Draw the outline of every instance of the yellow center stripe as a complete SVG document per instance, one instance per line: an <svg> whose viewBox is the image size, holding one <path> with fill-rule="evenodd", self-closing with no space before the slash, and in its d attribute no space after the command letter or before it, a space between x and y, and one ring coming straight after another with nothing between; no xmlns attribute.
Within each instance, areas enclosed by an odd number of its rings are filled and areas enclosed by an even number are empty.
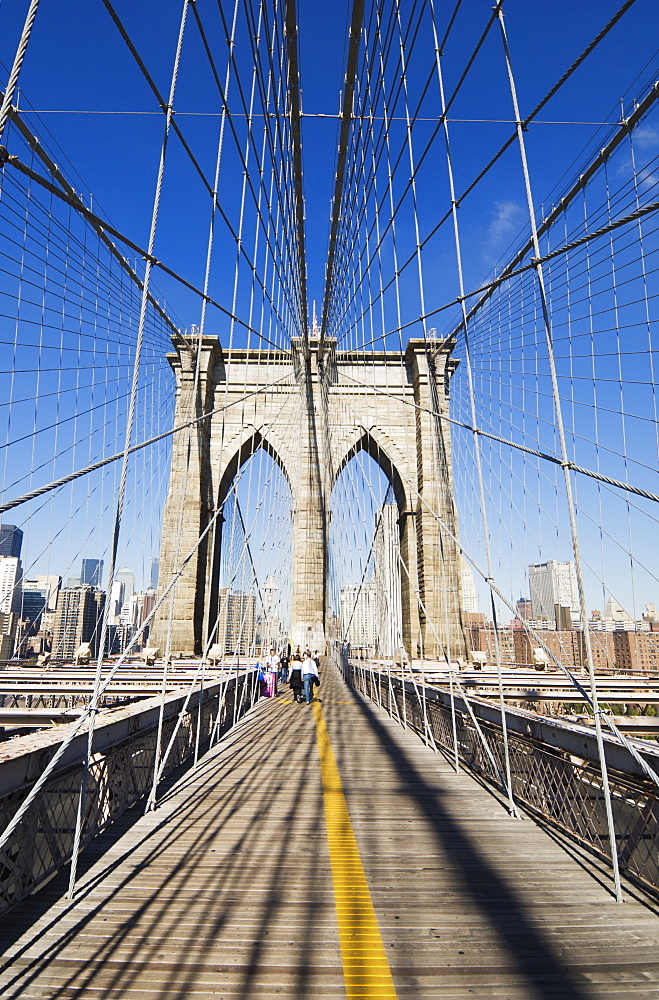
<svg viewBox="0 0 659 1000"><path fill-rule="evenodd" d="M350 818L337 766L320 703L314 702L313 707L315 715L318 747L320 759L328 842L347 1000L370 998L396 1000L396 993Z"/></svg>

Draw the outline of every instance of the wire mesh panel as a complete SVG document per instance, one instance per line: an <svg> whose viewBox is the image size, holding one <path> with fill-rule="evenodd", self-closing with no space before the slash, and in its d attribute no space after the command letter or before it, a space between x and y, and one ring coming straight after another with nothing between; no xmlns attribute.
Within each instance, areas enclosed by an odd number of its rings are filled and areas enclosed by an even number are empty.
<svg viewBox="0 0 659 1000"><path fill-rule="evenodd" d="M198 704L189 707L180 718L171 718L164 723L159 747L157 726L140 733L92 756L87 777L82 828L82 844L87 843L104 830L127 809L145 797L151 790L157 751L163 777L191 761L198 746L204 752L210 742L225 734L251 706L258 695L254 674L227 679L220 691L202 701L200 721ZM0 912L4 912L34 890L70 860L73 849L83 769L81 764L53 774L37 796L11 837L0 852ZM0 835L30 791L29 785L0 797ZM173 735L175 739L164 763L161 758Z"/></svg>
<svg viewBox="0 0 659 1000"><path fill-rule="evenodd" d="M591 849L610 859L609 837L601 772L597 766L585 760L518 735L508 733L513 795L516 801L548 820ZM391 716L443 750L453 759L456 749L453 737L453 724L457 737L457 752L461 763L501 789L504 770L502 727L480 719L477 726L462 705L452 714L450 709L436 701L431 690L424 692L425 710L420 695L408 681L404 686L398 678L390 678L344 660L344 675L357 690L386 709ZM613 806L616 846L621 870L659 893L659 857L657 853L657 838L659 827L659 790L649 781L609 770Z"/></svg>

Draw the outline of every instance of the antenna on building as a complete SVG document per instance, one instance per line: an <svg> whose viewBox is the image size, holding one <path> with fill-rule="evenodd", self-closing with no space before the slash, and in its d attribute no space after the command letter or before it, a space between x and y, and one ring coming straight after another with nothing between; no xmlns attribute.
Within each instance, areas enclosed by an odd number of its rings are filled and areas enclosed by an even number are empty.
<svg viewBox="0 0 659 1000"><path fill-rule="evenodd" d="M320 335L321 331L317 319L316 306L316 302L314 299L313 306L313 314L311 335L317 339Z"/></svg>

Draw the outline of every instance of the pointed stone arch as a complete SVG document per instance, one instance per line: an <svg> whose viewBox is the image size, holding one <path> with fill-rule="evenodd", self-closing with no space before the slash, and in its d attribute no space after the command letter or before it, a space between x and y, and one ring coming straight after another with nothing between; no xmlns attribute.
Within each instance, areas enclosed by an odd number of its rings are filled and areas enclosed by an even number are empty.
<svg viewBox="0 0 659 1000"><path fill-rule="evenodd" d="M218 472L215 499L217 510L225 503L232 485L240 471L261 448L282 471L291 492L291 502L293 509L295 504L294 483L286 461L282 456L283 448L275 446L272 442L273 434L268 429L245 425L238 437L230 442L228 448L228 455ZM220 604L220 569L222 549L222 528L225 518L220 513L209 546L209 569L206 586L207 594L204 611L203 640L209 635L217 616Z"/></svg>
<svg viewBox="0 0 659 1000"><path fill-rule="evenodd" d="M245 459L262 446L285 473L293 498L293 544L291 641L320 649L325 640L328 605L327 576L327 506L336 476L360 449L370 454L391 481L398 509L402 559L411 580L404 588L404 642L410 656L464 656L466 649L461 609L459 552L451 536L458 532L453 502L449 424L440 418L447 414L450 377L455 368L451 341L410 340L404 355L382 351L369 354L366 376L364 352L336 352L336 342L326 340L322 357L317 342L306 353L300 338L292 338L292 352L236 348L225 354L216 337L205 336L194 346L200 353L199 379L195 389L189 343L173 337L176 353L167 355L177 376L177 423L211 414L197 424L191 450L181 434L174 440L169 494L163 520L160 578L166 583L180 564L179 554L193 553L179 577L173 619L173 650L201 650L215 599L219 547L211 538L194 548ZM161 618L154 627L154 640L162 647L167 629Z"/></svg>
<svg viewBox="0 0 659 1000"><path fill-rule="evenodd" d="M260 448L264 450L282 470L294 499L294 479L289 470L290 456L283 457L284 451L280 442L272 443L276 436L269 430L248 425L243 428L239 442L232 441L229 446L234 448L227 460L223 461L219 473L216 496L216 503L218 507L224 502L234 479L245 464Z"/></svg>
<svg viewBox="0 0 659 1000"><path fill-rule="evenodd" d="M400 469L406 470L409 463L390 437L379 428L359 426L353 428L346 436L343 446L343 453L333 470L332 484L333 489L341 473L362 450L369 455L382 471L391 485L398 512L399 543L402 566L397 567L400 577L400 592L402 623L402 638L405 649L415 651L419 643L421 623L418 612L418 602L411 582L416 576L416 553L415 506L408 486Z"/></svg>
<svg viewBox="0 0 659 1000"><path fill-rule="evenodd" d="M345 451L333 470L330 486L331 491L344 468L361 451L365 451L378 465L391 484L395 499L400 512L410 509L411 498L403 476L400 471L407 464L392 440L378 428L373 427L367 428L361 426L355 428L352 441L346 445Z"/></svg>

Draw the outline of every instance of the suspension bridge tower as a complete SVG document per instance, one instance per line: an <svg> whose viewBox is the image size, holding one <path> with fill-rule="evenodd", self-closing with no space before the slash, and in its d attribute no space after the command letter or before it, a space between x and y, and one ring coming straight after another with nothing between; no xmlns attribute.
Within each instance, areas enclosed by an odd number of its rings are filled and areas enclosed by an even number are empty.
<svg viewBox="0 0 659 1000"><path fill-rule="evenodd" d="M171 651L203 653L219 611L223 507L243 464L261 447L278 463L291 488L293 529L291 643L323 648L328 617L328 534L332 490L338 476L358 451L365 450L388 477L399 514L403 646L407 656L442 659L463 657L466 653L460 594L460 567L452 487L451 450L447 419L450 378L458 363L451 358L452 341L411 339L404 354L389 352L338 352L332 339L292 338L291 351L240 348L225 352L216 336L204 336L191 343L176 335L169 359L177 380L176 426L195 423L175 435L168 498L163 521L160 578L168 581L189 554L170 604L166 601L154 628L154 642L165 649L169 632Z"/></svg>

